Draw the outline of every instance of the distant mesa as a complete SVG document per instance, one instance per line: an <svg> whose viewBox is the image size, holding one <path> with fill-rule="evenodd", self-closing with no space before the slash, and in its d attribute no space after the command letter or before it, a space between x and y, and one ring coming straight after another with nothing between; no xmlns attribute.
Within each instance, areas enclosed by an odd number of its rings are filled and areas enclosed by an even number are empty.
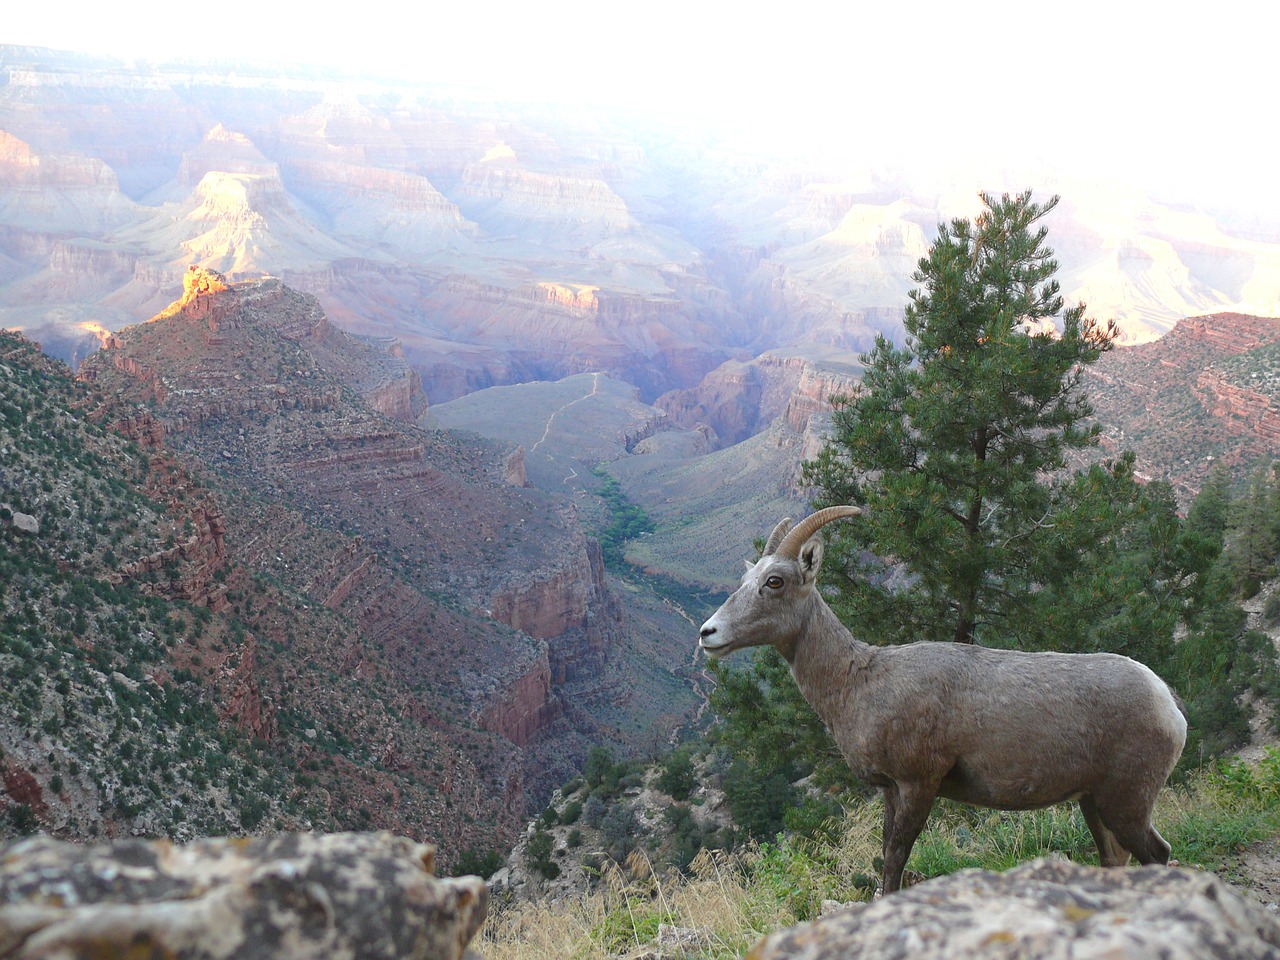
<svg viewBox="0 0 1280 960"><path fill-rule="evenodd" d="M515 161L517 156L512 148L504 142L500 141L489 149L481 159L480 163L491 163L504 160Z"/></svg>
<svg viewBox="0 0 1280 960"><path fill-rule="evenodd" d="M215 172L263 177L279 177L279 168L277 164L267 159L245 135L229 130L218 122L207 134L199 146L184 153L177 178L177 185L188 191L196 187L208 173Z"/></svg>

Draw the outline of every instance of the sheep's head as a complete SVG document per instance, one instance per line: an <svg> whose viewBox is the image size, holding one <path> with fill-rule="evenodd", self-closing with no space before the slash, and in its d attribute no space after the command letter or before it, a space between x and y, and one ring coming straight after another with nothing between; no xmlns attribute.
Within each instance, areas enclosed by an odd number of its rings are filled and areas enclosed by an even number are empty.
<svg viewBox="0 0 1280 960"><path fill-rule="evenodd" d="M774 645L788 658L807 613L808 601L815 592L823 555L823 542L817 535L821 527L832 520L859 515L861 511L852 505L825 508L808 517L792 530L790 518L780 521L770 536L760 561L749 565L739 587L700 629L700 646L709 657L717 659L737 649L763 645Z"/></svg>

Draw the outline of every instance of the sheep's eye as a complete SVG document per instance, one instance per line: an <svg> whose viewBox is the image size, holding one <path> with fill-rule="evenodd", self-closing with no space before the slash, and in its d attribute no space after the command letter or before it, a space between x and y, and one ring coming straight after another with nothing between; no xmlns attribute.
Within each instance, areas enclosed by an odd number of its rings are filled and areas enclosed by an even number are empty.
<svg viewBox="0 0 1280 960"><path fill-rule="evenodd" d="M780 576L776 575L771 575L765 580L766 585L772 589L777 589L782 587L784 582Z"/></svg>

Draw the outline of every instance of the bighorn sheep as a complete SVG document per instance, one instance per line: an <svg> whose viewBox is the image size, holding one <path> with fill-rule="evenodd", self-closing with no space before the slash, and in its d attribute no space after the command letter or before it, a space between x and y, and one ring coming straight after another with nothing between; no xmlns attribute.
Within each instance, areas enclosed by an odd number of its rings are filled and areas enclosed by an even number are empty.
<svg viewBox="0 0 1280 960"><path fill-rule="evenodd" d="M1154 800L1182 752L1187 728L1179 700L1148 667L1114 654L1027 653L945 642L921 642L889 648L860 643L838 620L816 588L824 547L817 533L829 521L859 514L858 508L846 506L820 510L792 529L789 518L774 528L761 559L748 569L739 588L700 629L700 647L713 659L741 648L772 644L789 663L800 690L822 718L856 777L884 790L883 891L899 889L905 864L937 795L999 810L1034 809L1073 799L1078 802L1104 866L1123 866L1131 854L1144 864L1168 862L1170 846L1150 824Z"/></svg>

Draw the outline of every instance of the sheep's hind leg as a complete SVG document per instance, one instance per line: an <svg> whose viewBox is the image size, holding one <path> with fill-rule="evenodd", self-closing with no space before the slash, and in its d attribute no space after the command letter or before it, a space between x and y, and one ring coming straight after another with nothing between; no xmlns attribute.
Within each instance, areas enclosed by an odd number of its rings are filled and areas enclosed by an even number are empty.
<svg viewBox="0 0 1280 960"><path fill-rule="evenodd" d="M1099 852L1100 864L1104 867L1124 866L1128 863L1130 856L1129 851L1124 849L1114 834L1103 824L1092 797L1086 794L1079 797L1078 802L1082 814Z"/></svg>
<svg viewBox="0 0 1280 960"><path fill-rule="evenodd" d="M1171 850L1169 845L1153 826L1148 825L1127 830L1120 829L1113 831L1121 844L1130 851L1142 865L1159 864L1168 864Z"/></svg>
<svg viewBox="0 0 1280 960"><path fill-rule="evenodd" d="M1151 824L1152 802L1144 802L1141 797L1127 796L1118 798L1107 798L1096 803L1096 808L1105 826L1123 848L1127 850L1143 865L1156 864L1167 864L1170 856L1170 846Z"/></svg>
<svg viewBox="0 0 1280 960"><path fill-rule="evenodd" d="M926 823L936 795L936 789L930 790L908 785L891 784L884 788L885 808L883 846L883 893L888 894L900 889L905 866L915 842Z"/></svg>

